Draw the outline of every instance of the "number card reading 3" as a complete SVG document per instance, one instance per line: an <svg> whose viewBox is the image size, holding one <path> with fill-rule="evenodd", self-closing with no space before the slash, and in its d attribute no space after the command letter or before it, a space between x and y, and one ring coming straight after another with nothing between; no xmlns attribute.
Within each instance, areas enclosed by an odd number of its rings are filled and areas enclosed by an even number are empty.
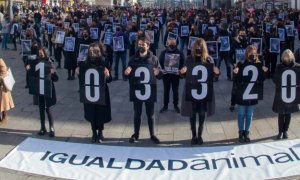
<svg viewBox="0 0 300 180"><path fill-rule="evenodd" d="M156 79L154 75L153 68L153 66L143 65L140 66L136 65L137 66L132 66L132 71L130 79L130 101L136 102L140 101L145 102L156 102Z"/></svg>
<svg viewBox="0 0 300 180"><path fill-rule="evenodd" d="M186 100L189 101L205 101L203 100L211 101L212 99L213 85L213 64L212 64L191 63L187 65L187 66L186 87Z"/></svg>

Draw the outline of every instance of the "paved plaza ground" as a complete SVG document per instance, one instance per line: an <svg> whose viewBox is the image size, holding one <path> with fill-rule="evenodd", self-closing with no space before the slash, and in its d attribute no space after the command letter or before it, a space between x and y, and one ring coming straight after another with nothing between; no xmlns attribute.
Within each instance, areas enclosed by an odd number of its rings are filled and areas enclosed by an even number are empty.
<svg viewBox="0 0 300 180"><path fill-rule="evenodd" d="M109 84L112 112L112 121L105 125L104 135L105 139L103 145L122 146L158 147L162 146L183 147L191 147L190 142L191 136L189 122L189 118L183 117L173 111L172 96L170 96L169 111L160 114L159 111L163 104L163 87L162 80L158 81L158 85L157 102L155 106L156 128L156 134L161 141L161 144L155 146L149 139L149 134L146 116L144 111L142 117L143 120L140 137L140 142L136 144L129 144L128 141L133 132L133 106L129 99L129 83L120 79ZM15 104L15 108L8 113L8 124L0 127L0 157L1 159L16 146L28 137L51 139L47 136L41 137L36 134L40 128L38 107L33 105L33 98L25 88L25 72L19 51L6 50L4 51L0 49L0 56L12 70L16 83L12 94ZM53 112L55 123L56 137L51 140L81 143L90 143L91 135L91 131L90 124L83 117L83 104L79 103L78 80L72 81L67 81L67 71L64 69L58 69L59 81L55 84L57 96L57 105L53 108ZM237 111L230 112L229 109L232 82L226 80L225 64L222 64L221 72L221 76L218 82L214 84L216 99L216 115L206 119L205 129L203 134L204 142L204 146L231 145L237 145L238 128L237 127ZM277 119L277 114L272 112L272 106L275 90L275 86L271 80L266 80L264 90L264 100L260 101L255 107L251 135L252 143L273 142L278 132ZM44 177L0 168L0 179L51 179L53 178ZM292 114L292 119L289 131L289 139L300 139L300 113ZM184 81L180 81L180 100ZM294 43L298 48L298 40ZM290 179L295 179L298 177L290 177ZM8 47L13 47L10 43ZM158 55L162 48L161 46Z"/></svg>

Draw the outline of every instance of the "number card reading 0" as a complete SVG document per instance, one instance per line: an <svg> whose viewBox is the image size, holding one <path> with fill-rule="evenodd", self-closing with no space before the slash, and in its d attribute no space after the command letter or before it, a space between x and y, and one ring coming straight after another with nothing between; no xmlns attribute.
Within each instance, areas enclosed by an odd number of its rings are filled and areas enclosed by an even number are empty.
<svg viewBox="0 0 300 180"><path fill-rule="evenodd" d="M106 104L105 85L104 68L102 67L99 67L95 68L87 68L89 69L84 68L80 68L80 75L84 76L83 77L82 80L80 84L80 100L82 103L93 104L105 105Z"/></svg>
<svg viewBox="0 0 300 180"><path fill-rule="evenodd" d="M275 75L276 92L275 99L275 103L280 104L282 108L283 107L287 107L284 109L288 110L289 105L293 105L300 104L300 69L299 67L287 68L282 66L278 66L276 70L277 75Z"/></svg>

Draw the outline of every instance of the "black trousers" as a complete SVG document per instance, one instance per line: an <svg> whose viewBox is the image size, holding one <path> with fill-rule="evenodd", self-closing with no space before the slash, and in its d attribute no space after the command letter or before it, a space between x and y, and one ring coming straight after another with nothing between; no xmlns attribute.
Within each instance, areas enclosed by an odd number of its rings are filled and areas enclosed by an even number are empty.
<svg viewBox="0 0 300 180"><path fill-rule="evenodd" d="M91 123L91 127L92 131L96 131L97 130L101 131L104 130L104 124L102 123L99 124L99 122L97 125L96 121L92 121Z"/></svg>
<svg viewBox="0 0 300 180"><path fill-rule="evenodd" d="M15 49L17 49L16 43L17 39L17 36L15 35L12 36L12 41Z"/></svg>
<svg viewBox="0 0 300 180"><path fill-rule="evenodd" d="M170 90L172 86L173 98L173 102L174 106L176 106L178 105L179 97L178 91L179 87L179 80L180 80L178 76L176 75L170 74L166 74L168 75L164 75L163 79L164 91L164 106L168 106L169 100Z"/></svg>
<svg viewBox="0 0 300 180"><path fill-rule="evenodd" d="M203 136L202 135L204 124L205 118L206 106L206 102L198 102L194 104L193 105L193 114L190 118L190 122L192 134L193 137L196 136L196 119L197 113L199 117L199 121L198 134L199 136Z"/></svg>
<svg viewBox="0 0 300 180"><path fill-rule="evenodd" d="M44 96L39 96L39 106L40 118L41 128L42 130L46 130L45 123L45 110L46 112L48 117L49 123L49 129L54 128L54 124L53 119L51 107L46 107L46 103L45 98Z"/></svg>
<svg viewBox="0 0 300 180"><path fill-rule="evenodd" d="M274 75L277 63L277 54L273 53L267 53L265 57L265 66L269 69L268 74L269 72L269 76L273 76Z"/></svg>
<svg viewBox="0 0 300 180"><path fill-rule="evenodd" d="M133 103L134 107L134 133L138 135L140 130L141 121L141 117L143 104L144 102L135 102ZM148 124L150 135L150 136L154 135L154 125L155 127L154 118L154 102L145 102L146 111L147 118L148 120Z"/></svg>
<svg viewBox="0 0 300 180"><path fill-rule="evenodd" d="M280 134L282 132L288 131L289 126L291 118L291 114L278 114L278 125Z"/></svg>
<svg viewBox="0 0 300 180"><path fill-rule="evenodd" d="M60 64L58 65L61 65L62 53L62 48L60 47L58 47L54 49L55 60Z"/></svg>

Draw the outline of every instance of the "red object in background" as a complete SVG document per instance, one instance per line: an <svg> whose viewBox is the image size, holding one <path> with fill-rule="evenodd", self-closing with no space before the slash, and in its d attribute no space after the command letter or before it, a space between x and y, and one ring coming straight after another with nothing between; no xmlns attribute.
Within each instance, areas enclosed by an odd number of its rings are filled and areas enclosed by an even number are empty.
<svg viewBox="0 0 300 180"><path fill-rule="evenodd" d="M46 1L48 0L42 0L42 4L46 4Z"/></svg>

